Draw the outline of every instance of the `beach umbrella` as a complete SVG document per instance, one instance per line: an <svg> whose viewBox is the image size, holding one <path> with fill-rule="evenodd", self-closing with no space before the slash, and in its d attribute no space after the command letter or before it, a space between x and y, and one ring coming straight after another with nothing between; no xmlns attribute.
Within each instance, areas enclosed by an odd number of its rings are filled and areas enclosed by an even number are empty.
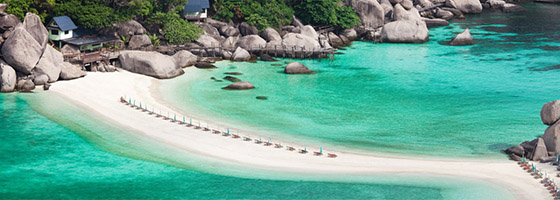
<svg viewBox="0 0 560 200"><path fill-rule="evenodd" d="M306 148L307 147L304 147L304 151L307 151Z"/></svg>
<svg viewBox="0 0 560 200"><path fill-rule="evenodd" d="M148 110L148 108L146 104L145 106L145 110Z"/></svg>
<svg viewBox="0 0 560 200"><path fill-rule="evenodd" d="M227 128L227 132L229 135L230 131L229 128Z"/></svg>
<svg viewBox="0 0 560 200"><path fill-rule="evenodd" d="M523 154L522 158L522 162L525 163L526 163L525 156Z"/></svg>
<svg viewBox="0 0 560 200"><path fill-rule="evenodd" d="M133 102L132 101L130 97L129 100L129 104Z"/></svg>
<svg viewBox="0 0 560 200"><path fill-rule="evenodd" d="M271 143L271 138L270 136L268 142Z"/></svg>
<svg viewBox="0 0 560 200"><path fill-rule="evenodd" d="M133 104L134 106L135 104L135 99Z"/></svg>
<svg viewBox="0 0 560 200"><path fill-rule="evenodd" d="M320 147L320 153L322 153L322 147Z"/></svg>
<svg viewBox="0 0 560 200"><path fill-rule="evenodd" d="M198 123L199 128L201 125L200 124L200 120Z"/></svg>
<svg viewBox="0 0 560 200"><path fill-rule="evenodd" d="M174 121L176 121L176 114L174 114Z"/></svg>
<svg viewBox="0 0 560 200"><path fill-rule="evenodd" d="M557 152L556 157L556 161L558 164L559 160L559 154Z"/></svg>
<svg viewBox="0 0 560 200"><path fill-rule="evenodd" d="M142 105L140 101L139 106L141 109L142 107Z"/></svg>
<svg viewBox="0 0 560 200"><path fill-rule="evenodd" d="M192 125L192 118L190 118L190 123L188 124Z"/></svg>
<svg viewBox="0 0 560 200"><path fill-rule="evenodd" d="M183 123L185 123L185 116L183 116Z"/></svg>

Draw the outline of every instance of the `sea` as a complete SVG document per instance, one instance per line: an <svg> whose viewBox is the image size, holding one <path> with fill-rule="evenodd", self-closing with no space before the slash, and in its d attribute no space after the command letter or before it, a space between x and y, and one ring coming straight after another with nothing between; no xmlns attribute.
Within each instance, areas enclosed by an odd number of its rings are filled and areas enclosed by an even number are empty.
<svg viewBox="0 0 560 200"><path fill-rule="evenodd" d="M217 120L237 130L264 133L273 138L361 153L445 159L507 160L501 150L541 135L547 127L540 122L540 109L545 102L560 99L560 5L523 3L527 11L514 13L486 10L480 15L469 15L463 20L453 20L450 26L430 29L430 41L423 44L376 44L368 42L355 42L330 59L312 60L284 59L274 62L243 63L226 61L218 62L215 69L201 69L174 79L162 81L159 87L162 98L174 107L199 118ZM299 177L274 173L254 173L244 169L228 170L204 160L189 156L180 157L165 155L172 149L136 136L133 132L103 119L47 92L0 94L0 141L0 199L270 199L511 199L511 190L483 181L430 176L359 176L345 175ZM229 75L252 83L257 88L247 91L222 90L231 82L222 80L229 72L237 72L243 75ZM308 75L286 75L282 71L287 62L301 62L318 73ZM445 43L468 27L476 44L471 46L450 46ZM263 95L267 100L256 99Z"/></svg>

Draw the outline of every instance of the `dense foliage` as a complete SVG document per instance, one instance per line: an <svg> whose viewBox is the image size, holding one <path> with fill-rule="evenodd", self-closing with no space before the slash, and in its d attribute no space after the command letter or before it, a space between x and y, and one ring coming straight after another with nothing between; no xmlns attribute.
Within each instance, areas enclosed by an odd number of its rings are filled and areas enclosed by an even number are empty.
<svg viewBox="0 0 560 200"><path fill-rule="evenodd" d="M338 5L341 0L269 0L265 1L255 0L237 0L233 1L223 0L214 0L212 4L212 8L215 13L215 18L226 22L231 20L235 22L245 21L249 24L254 26L261 30L267 27L272 27L276 28L291 23L294 14L306 23L316 25L329 25L347 28L357 25L361 23L360 19L351 7Z"/></svg>
<svg viewBox="0 0 560 200"><path fill-rule="evenodd" d="M269 0L265 1L255 0L239 0L235 1L217 0L213 4L213 8L216 14L215 18L219 20L228 21L233 20L231 21L238 22L245 21L249 24L254 26L261 30L267 27L279 27L283 25L288 24L292 21L292 16L294 15L294 11L290 5L288 0Z"/></svg>
<svg viewBox="0 0 560 200"><path fill-rule="evenodd" d="M316 25L331 25L338 26L344 28L349 28L353 26L358 25L361 23L360 19L352 8L347 6L341 6L336 3L341 1L339 0L303 0L295 6L295 10L298 17L304 22Z"/></svg>
<svg viewBox="0 0 560 200"><path fill-rule="evenodd" d="M165 33L165 39L172 43L180 43L189 42L197 38L200 34L201 30L194 25L182 19L179 14L184 9L182 5L188 2L188 0L0 0L0 2L9 4L6 12L13 14L22 20L27 12L31 12L39 15L44 22L47 22L56 16L60 16L67 15L79 26L96 29L108 27L115 23L134 19L142 23L147 26L152 26L161 27Z"/></svg>
<svg viewBox="0 0 560 200"><path fill-rule="evenodd" d="M188 22L180 17L177 13L171 12L164 13L158 12L153 15L147 20L148 23L153 24L159 25L162 29L164 33L164 37L169 43L174 44L182 44L191 42L197 39L201 35L203 31L197 26L193 24Z"/></svg>

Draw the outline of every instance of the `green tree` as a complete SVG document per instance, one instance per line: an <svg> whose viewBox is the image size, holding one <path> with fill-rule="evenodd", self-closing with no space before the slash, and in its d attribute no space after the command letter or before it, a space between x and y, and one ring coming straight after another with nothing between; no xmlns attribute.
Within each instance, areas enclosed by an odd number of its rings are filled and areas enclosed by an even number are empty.
<svg viewBox="0 0 560 200"><path fill-rule="evenodd" d="M340 0L301 0L295 7L296 15L303 21L307 23L318 25L331 25L338 26L344 28L349 28L356 25L360 24L361 22L360 18L356 14L354 10L350 7L338 5L337 2L340 2Z"/></svg>
<svg viewBox="0 0 560 200"><path fill-rule="evenodd" d="M203 31L197 26L193 24L188 22L180 17L177 13L171 12L166 13L158 12L150 17L147 21L147 23L159 25L162 29L164 33L164 37L169 43L174 44L183 44L191 42L199 38Z"/></svg>

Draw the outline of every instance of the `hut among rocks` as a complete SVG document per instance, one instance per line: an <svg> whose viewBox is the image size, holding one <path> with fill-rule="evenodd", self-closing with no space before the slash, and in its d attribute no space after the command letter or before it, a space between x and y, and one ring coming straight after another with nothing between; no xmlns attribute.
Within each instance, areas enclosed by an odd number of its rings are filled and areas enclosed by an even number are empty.
<svg viewBox="0 0 560 200"><path fill-rule="evenodd" d="M209 0L189 0L188 3L184 4L183 15L186 20L193 21L199 21L197 22L203 21L207 18L208 14L207 9L210 8Z"/></svg>

